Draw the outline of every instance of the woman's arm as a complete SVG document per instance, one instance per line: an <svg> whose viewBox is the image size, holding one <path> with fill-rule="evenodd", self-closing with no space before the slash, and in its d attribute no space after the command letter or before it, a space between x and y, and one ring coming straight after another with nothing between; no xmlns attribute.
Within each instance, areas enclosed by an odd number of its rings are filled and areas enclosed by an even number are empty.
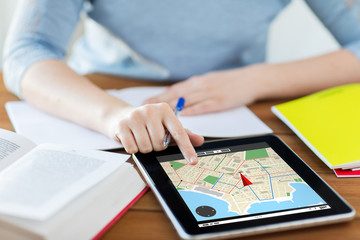
<svg viewBox="0 0 360 240"><path fill-rule="evenodd" d="M45 60L36 63L30 67L24 76L21 84L23 96L25 100L37 107L47 112L102 133L112 138L118 138L124 146L125 150L129 153L141 152L146 153L154 150L158 151L164 149L163 142L165 134L165 128L168 129L187 160L191 163L197 163L197 156L192 144L200 146L203 142L203 138L190 132L185 131L178 119L177 119L169 105L165 103L151 104L136 108L108 94L103 90L93 84L87 79L74 72L65 64L56 60Z"/></svg>
<svg viewBox="0 0 360 240"><path fill-rule="evenodd" d="M203 137L185 131L168 104L153 104L136 108L110 95L70 69L62 60L74 29L78 22L80 13L83 7L84 1L80 0L57 1L51 0L19 0L19 2L6 43L4 71L5 83L10 91L39 108L47 112L102 133L112 138L118 138L129 153L133 153L138 151L145 152L164 149L163 140L167 128L188 161L196 163L197 156L191 142L195 145L202 145Z"/></svg>
<svg viewBox="0 0 360 240"><path fill-rule="evenodd" d="M347 50L340 50L335 52L321 56L304 60L279 64L259 64L241 68L229 70L212 72L199 76L193 77L183 82L178 83L169 87L165 92L148 100L147 103L161 102L165 101L172 105L176 105L176 99L181 96L187 99L187 104L182 113L184 115L193 115L222 110L249 104L258 100L273 98L290 97L296 97L334 86L349 83L360 82L360 62L352 53Z"/></svg>
<svg viewBox="0 0 360 240"><path fill-rule="evenodd" d="M343 49L338 51L321 56L288 63L274 64L270 64L266 65L268 77L263 81L264 92L259 99L281 97L297 97L327 88L350 83L360 83L360 62L350 51Z"/></svg>
<svg viewBox="0 0 360 240"><path fill-rule="evenodd" d="M260 64L232 70L213 72L199 76L192 77L186 81L174 85L162 94L147 101L149 103L165 101L174 106L177 96L183 96L187 98L187 105L183 111L182 115L190 115L222 110L248 104L260 99L282 97L296 97L334 86L349 83L360 82L360 22L359 18L360 12L360 6L356 1L334 0L324 0L310 1L305 1L344 49L321 56L293 62L278 64Z"/></svg>
<svg viewBox="0 0 360 240"><path fill-rule="evenodd" d="M223 71L211 72L200 76L196 76L170 87L162 94L148 100L148 104L164 100L174 106L177 96L184 96L187 100L187 104L182 112L183 115L190 115L222 110L236 107L266 98L287 97L296 97L311 93L326 88L347 83L360 82L360 23L359 19L360 13L360 6L356 1L336 0L305 0L308 5L337 40L343 49L329 54L300 61L278 64L259 64L237 69Z"/></svg>

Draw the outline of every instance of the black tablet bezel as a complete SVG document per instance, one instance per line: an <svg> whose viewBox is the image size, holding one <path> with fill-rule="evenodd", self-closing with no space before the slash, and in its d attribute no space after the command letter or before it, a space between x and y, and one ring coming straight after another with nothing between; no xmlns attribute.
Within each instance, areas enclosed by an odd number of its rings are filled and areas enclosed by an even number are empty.
<svg viewBox="0 0 360 240"><path fill-rule="evenodd" d="M211 233L218 234L225 231L231 231L257 227L262 227L275 224L284 224L299 221L332 216L351 213L354 210L338 196L321 178L282 141L277 136L271 135L265 136L215 141L204 143L201 147L197 147L195 151L200 152L240 145L245 145L265 142L312 188L316 191L319 196L324 199L331 208L324 210L312 212L307 212L254 220L242 222L238 222L202 228L198 227L198 223L161 166L157 157L175 154L179 154L180 152L177 146L168 147L165 151L157 152L153 152L146 154L139 153L135 154L138 161L151 179L157 190L185 232L190 235L207 234Z"/></svg>

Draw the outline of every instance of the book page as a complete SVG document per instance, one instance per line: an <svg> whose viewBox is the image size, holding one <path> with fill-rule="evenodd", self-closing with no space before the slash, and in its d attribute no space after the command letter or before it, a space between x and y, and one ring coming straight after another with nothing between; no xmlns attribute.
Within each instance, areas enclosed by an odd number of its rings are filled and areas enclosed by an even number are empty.
<svg viewBox="0 0 360 240"><path fill-rule="evenodd" d="M37 147L0 173L0 213L20 217L28 218L36 220L44 220L48 218L58 211L68 203L85 191L89 189L108 176L117 169L129 158L129 155L91 150L75 149L67 146L48 144L44 144Z"/></svg>
<svg viewBox="0 0 360 240"><path fill-rule="evenodd" d="M263 135L272 133L273 131L253 113L250 109L245 106L220 112L191 116L179 116L179 119L185 128L189 129L194 133L207 137L239 137ZM118 90L108 90L108 93L119 98L132 105L137 106L142 105L144 100L157 95L164 91L166 87L135 87L133 88L129 88ZM186 105L186 98L185 100L185 107Z"/></svg>
<svg viewBox="0 0 360 240"><path fill-rule="evenodd" d="M5 168L24 155L36 146L37 145L24 137L8 130L0 129L0 172Z"/></svg>

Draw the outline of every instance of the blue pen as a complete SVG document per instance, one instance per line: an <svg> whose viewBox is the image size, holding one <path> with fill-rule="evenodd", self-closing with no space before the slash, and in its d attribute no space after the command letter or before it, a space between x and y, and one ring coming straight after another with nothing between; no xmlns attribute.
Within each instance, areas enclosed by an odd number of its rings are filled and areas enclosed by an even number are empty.
<svg viewBox="0 0 360 240"><path fill-rule="evenodd" d="M174 111L176 117L178 117L180 110L181 112L185 104L185 99L182 97L181 96L178 100L177 104ZM163 146L168 146L171 140L171 136L169 131L167 130L166 129L165 137L163 141Z"/></svg>

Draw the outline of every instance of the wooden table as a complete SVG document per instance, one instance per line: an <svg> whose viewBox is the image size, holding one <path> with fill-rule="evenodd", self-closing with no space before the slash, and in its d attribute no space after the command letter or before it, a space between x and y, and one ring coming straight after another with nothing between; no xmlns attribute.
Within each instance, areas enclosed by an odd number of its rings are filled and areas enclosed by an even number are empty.
<svg viewBox="0 0 360 240"><path fill-rule="evenodd" d="M360 239L360 178L337 178L333 172L303 144L303 142L274 115L270 110L271 106L291 99L280 100L263 101L250 106L250 109L263 121L287 144L314 170L332 187L357 210L356 218L352 221L344 223L323 226L311 228L266 234L249 237L244 239L267 239L286 240L290 239L294 240L301 239L339 239L343 240L352 239ZM179 239L178 235L156 199L152 191L149 191L101 238L105 240L116 239L152 239L163 240ZM150 85L148 82L138 81L110 76L94 74L87 77L100 86L105 89ZM19 99L7 91L6 92L0 73L0 99L1 103L0 116L0 128L14 130L9 120L4 107L5 102ZM359 149L354 149L354 151L359 151ZM153 85L160 85L155 83Z"/></svg>

